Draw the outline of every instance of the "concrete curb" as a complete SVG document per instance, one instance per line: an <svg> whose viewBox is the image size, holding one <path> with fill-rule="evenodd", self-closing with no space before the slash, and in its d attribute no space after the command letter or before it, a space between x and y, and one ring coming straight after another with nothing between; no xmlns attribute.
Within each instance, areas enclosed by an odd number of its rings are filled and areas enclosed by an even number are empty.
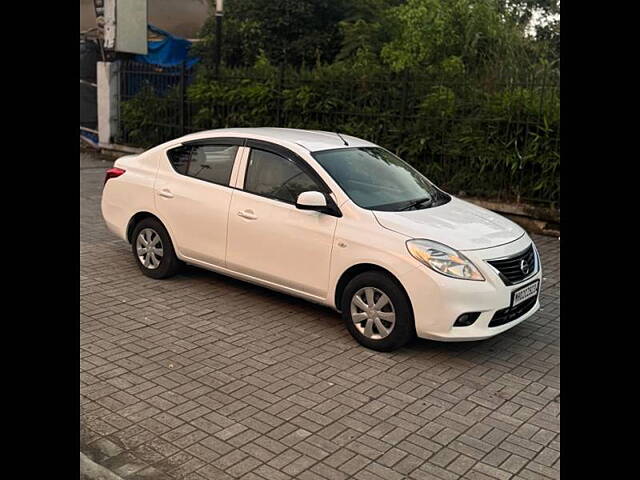
<svg viewBox="0 0 640 480"><path fill-rule="evenodd" d="M109 143L99 143L98 146L103 152L105 151L112 152L115 154L120 154L124 153L131 154L135 154L144 153L145 149L137 147L132 147L124 145Z"/></svg>
<svg viewBox="0 0 640 480"><path fill-rule="evenodd" d="M558 237L560 236L560 210L542 207L537 207L532 205L500 202L472 197L461 196L460 198L474 204L496 212L508 218L517 223L529 232Z"/></svg>
<svg viewBox="0 0 640 480"><path fill-rule="evenodd" d="M123 480L123 479L104 467L96 463L80 451L80 480Z"/></svg>

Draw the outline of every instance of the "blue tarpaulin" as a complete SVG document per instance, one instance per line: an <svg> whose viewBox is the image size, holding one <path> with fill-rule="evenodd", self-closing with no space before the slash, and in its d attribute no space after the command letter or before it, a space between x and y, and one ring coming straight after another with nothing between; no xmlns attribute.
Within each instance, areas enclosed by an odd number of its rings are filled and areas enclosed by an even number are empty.
<svg viewBox="0 0 640 480"><path fill-rule="evenodd" d="M188 69L200 61L199 57L189 57L189 51L192 43L185 39L173 35L150 24L147 27L153 32L165 37L161 40L148 42L148 55L136 55L134 59L138 62L156 65L164 67L168 67L180 65L184 60Z"/></svg>

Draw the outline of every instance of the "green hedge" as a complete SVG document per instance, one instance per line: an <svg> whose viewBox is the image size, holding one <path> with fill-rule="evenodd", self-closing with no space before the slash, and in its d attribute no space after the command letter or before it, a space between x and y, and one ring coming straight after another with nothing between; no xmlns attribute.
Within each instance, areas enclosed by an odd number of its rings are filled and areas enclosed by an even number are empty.
<svg viewBox="0 0 640 480"><path fill-rule="evenodd" d="M560 206L560 165L559 90L556 72L544 70L516 81L512 78L470 78L457 71L436 77L393 75L379 69L359 69L357 65L339 66L335 64L306 71L281 70L260 62L251 69L224 70L222 79L214 79L200 73L186 91L186 132L227 127L276 126L337 131L371 140L397 153L449 192L492 198L534 200ZM176 88L160 97L147 87L121 106L121 126L128 143L146 147L181 135L177 117L181 100Z"/></svg>

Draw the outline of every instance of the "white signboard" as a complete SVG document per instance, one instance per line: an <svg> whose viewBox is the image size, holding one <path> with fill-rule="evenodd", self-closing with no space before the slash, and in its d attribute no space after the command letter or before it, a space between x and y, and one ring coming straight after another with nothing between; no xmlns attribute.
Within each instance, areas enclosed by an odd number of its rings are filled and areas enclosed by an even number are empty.
<svg viewBox="0 0 640 480"><path fill-rule="evenodd" d="M147 44L147 34L148 12L147 0L105 0L105 28L104 32L105 48L117 51L122 52L146 55L148 53Z"/></svg>

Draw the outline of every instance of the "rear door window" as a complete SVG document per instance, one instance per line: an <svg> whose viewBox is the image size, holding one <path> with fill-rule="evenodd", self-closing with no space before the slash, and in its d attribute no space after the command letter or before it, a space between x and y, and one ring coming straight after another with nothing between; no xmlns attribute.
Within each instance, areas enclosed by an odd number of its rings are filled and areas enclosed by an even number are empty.
<svg viewBox="0 0 640 480"><path fill-rule="evenodd" d="M202 145L190 147L180 147L169 152L169 159L174 169L177 173L209 182L221 185L228 186L236 155L239 147L236 145Z"/></svg>

